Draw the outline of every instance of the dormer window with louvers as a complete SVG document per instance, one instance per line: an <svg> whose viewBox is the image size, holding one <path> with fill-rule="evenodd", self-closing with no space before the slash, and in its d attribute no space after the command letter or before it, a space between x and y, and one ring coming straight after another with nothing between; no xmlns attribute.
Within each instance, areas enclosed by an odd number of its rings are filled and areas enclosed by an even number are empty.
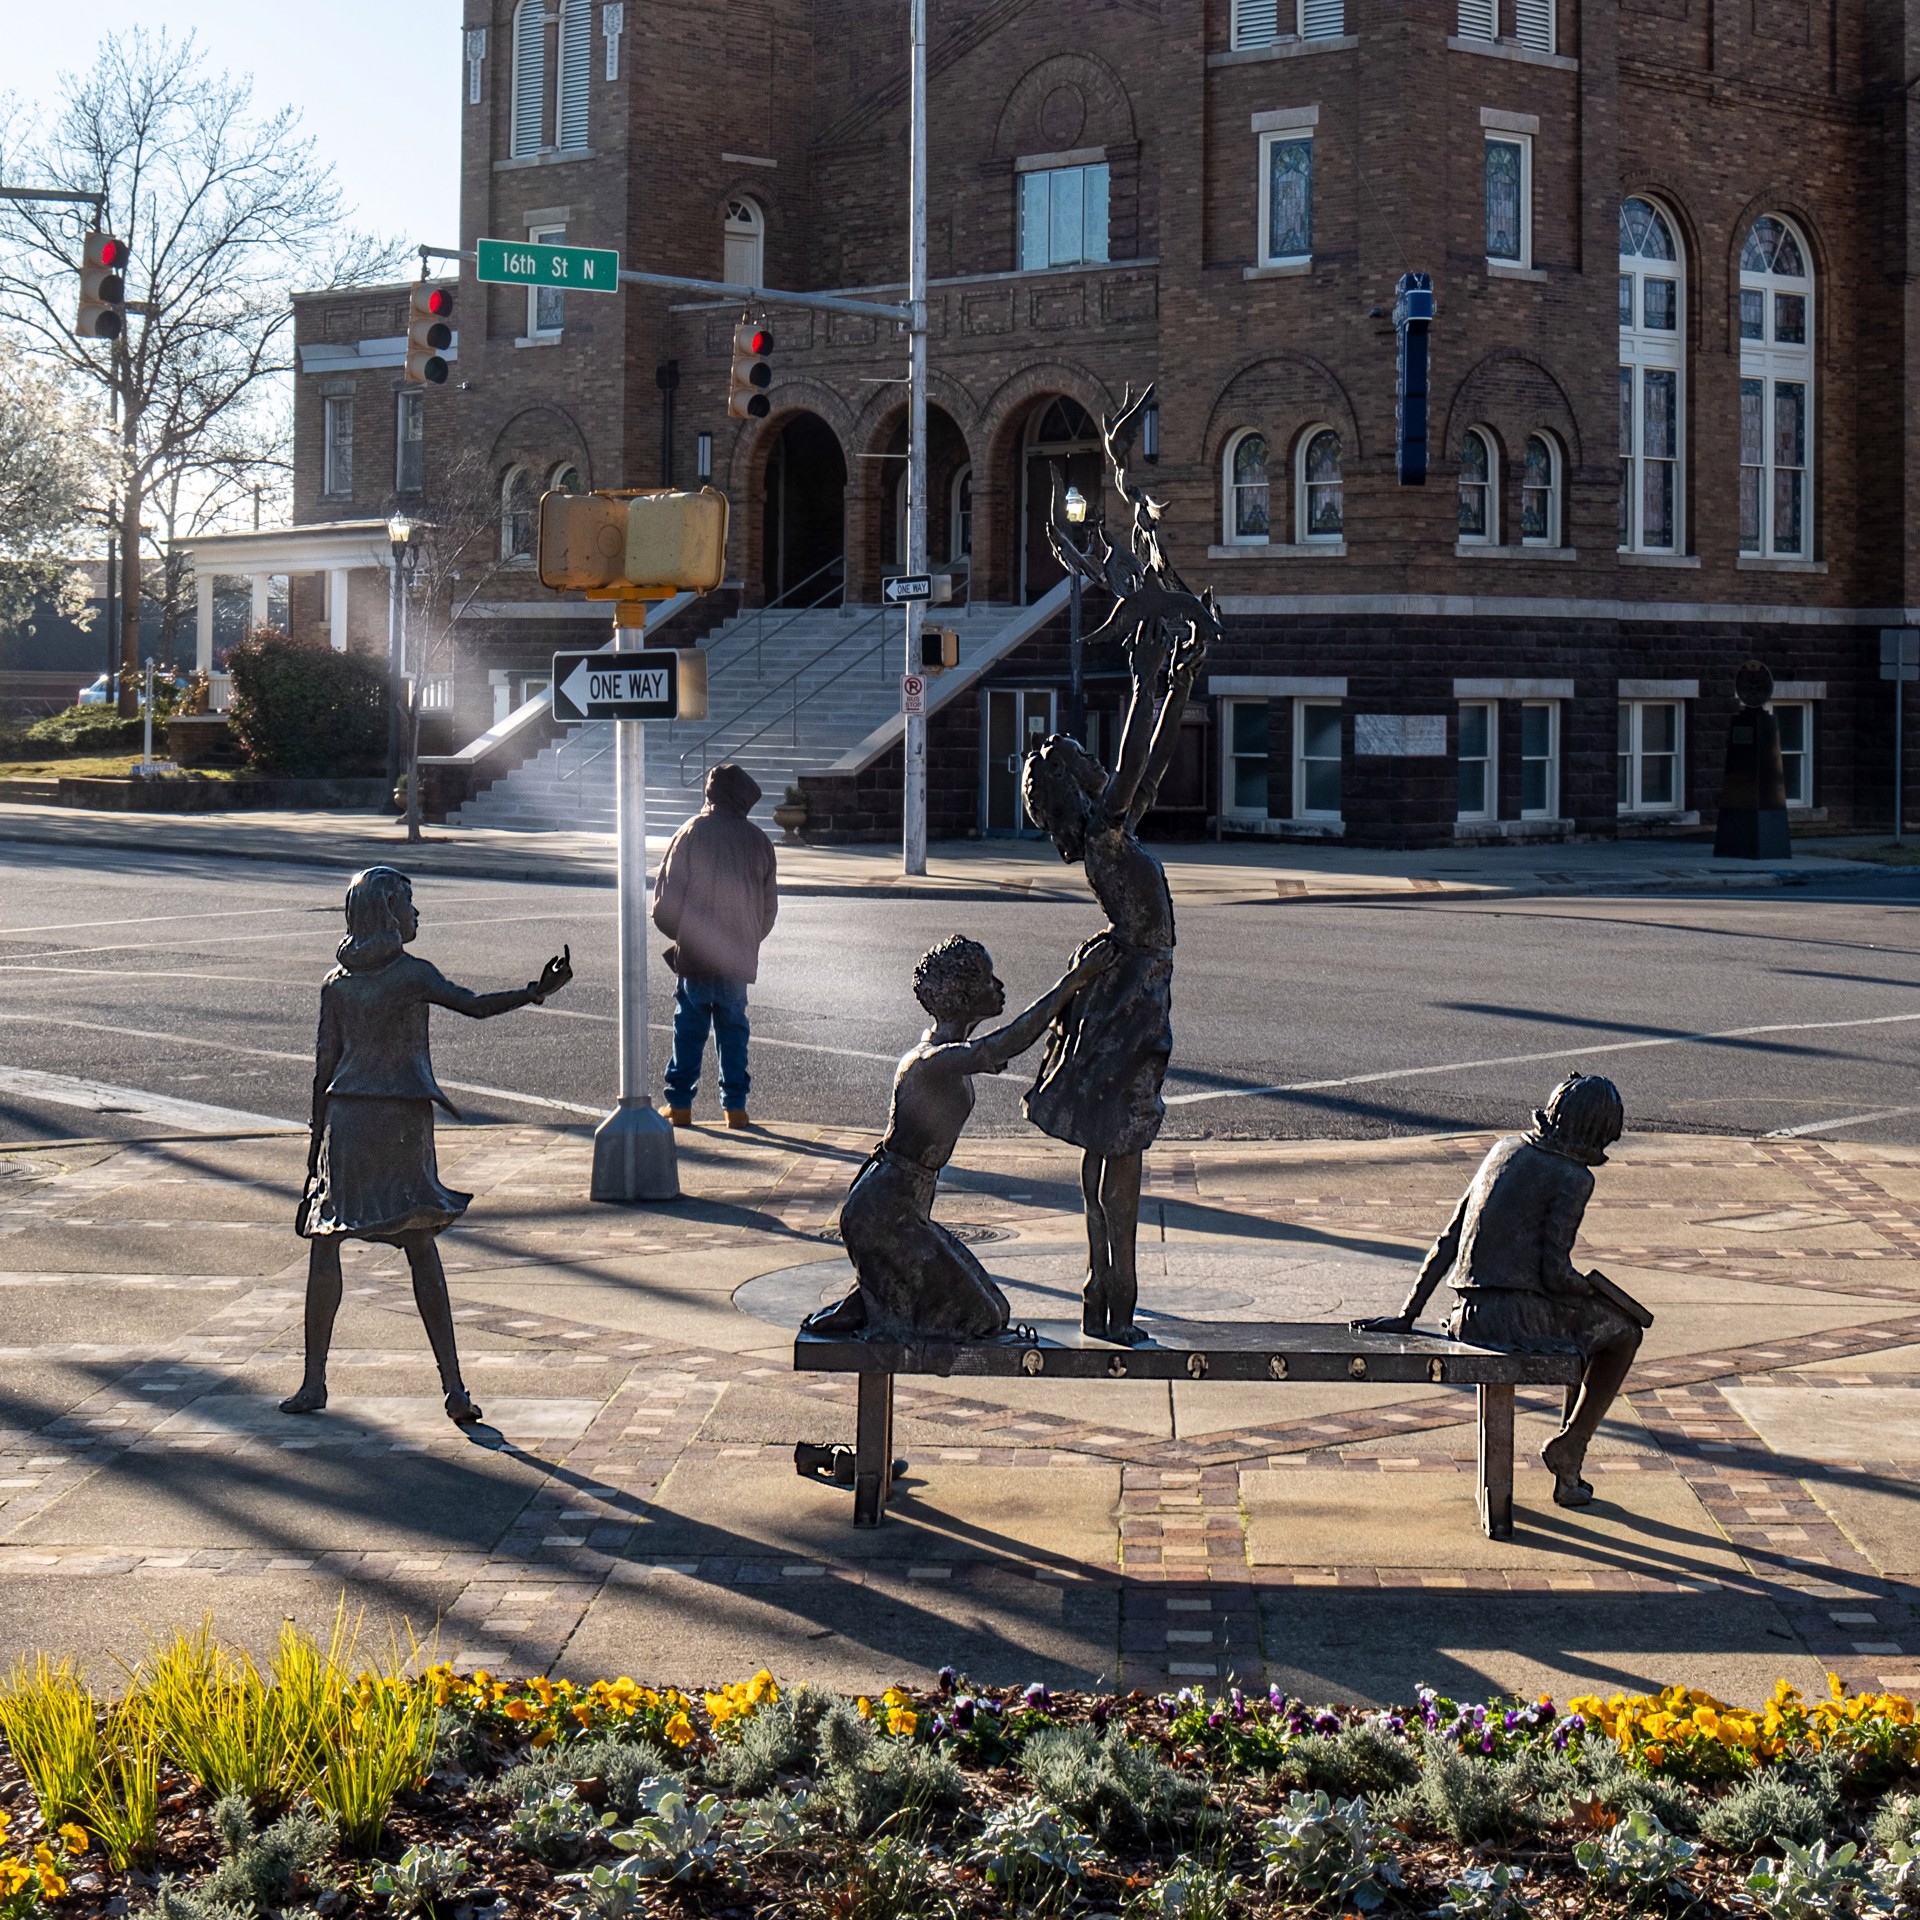
<svg viewBox="0 0 1920 1920"><path fill-rule="evenodd" d="M1232 45L1235 50L1262 48L1287 40L1340 39L1345 33L1345 0L1232 0Z"/></svg>

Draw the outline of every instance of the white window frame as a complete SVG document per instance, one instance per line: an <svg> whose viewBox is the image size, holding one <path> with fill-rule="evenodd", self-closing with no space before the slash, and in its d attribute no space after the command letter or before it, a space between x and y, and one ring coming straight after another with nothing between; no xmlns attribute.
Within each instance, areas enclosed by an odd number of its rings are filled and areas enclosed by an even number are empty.
<svg viewBox="0 0 1920 1920"><path fill-rule="evenodd" d="M1293 819L1305 821L1342 821L1343 809L1313 809L1306 804L1306 777L1308 766L1330 764L1326 756L1317 756L1310 762L1305 751L1307 713L1313 709L1327 709L1335 715L1342 752L1330 762L1340 770L1343 808L1344 800L1344 724L1343 707L1341 701L1301 697L1294 700L1291 747Z"/></svg>
<svg viewBox="0 0 1920 1920"><path fill-rule="evenodd" d="M420 492L424 486L424 392L418 388L402 388L396 392L394 486L396 493ZM406 472L406 449L410 441L419 448L417 477L409 481Z"/></svg>
<svg viewBox="0 0 1920 1920"><path fill-rule="evenodd" d="M1484 485L1483 531L1475 535L1456 528L1458 545L1498 546L1501 538L1500 518L1502 466L1497 438L1490 428L1476 425L1466 428L1462 436L1462 455L1468 439L1478 439L1484 451L1486 460L1486 478ZM1462 458L1459 486L1462 501L1469 483L1465 477L1465 462Z"/></svg>
<svg viewBox="0 0 1920 1920"><path fill-rule="evenodd" d="M547 74L546 0L521 0L511 16L509 53L510 67L509 152L514 158L530 157L546 150Z"/></svg>
<svg viewBox="0 0 1920 1920"><path fill-rule="evenodd" d="M1802 714L1802 745L1794 755L1801 761L1801 791L1797 797L1790 782L1787 791L1787 805L1790 810L1805 810L1814 806L1815 726L1818 704L1810 700L1775 700L1771 705L1777 721L1789 710ZM1783 743L1783 761L1787 758Z"/></svg>
<svg viewBox="0 0 1920 1920"><path fill-rule="evenodd" d="M1496 821L1499 816L1499 736L1501 707L1499 700L1475 699L1460 702L1457 736L1456 769L1469 765L1469 757L1465 752L1466 716L1469 711L1480 711L1486 715L1486 751L1484 755L1472 757L1474 762L1483 766L1483 805L1477 810L1457 808L1457 821L1464 823Z"/></svg>
<svg viewBox="0 0 1920 1920"><path fill-rule="evenodd" d="M565 321L565 295L563 289L532 287L527 288L526 338L530 340L555 340L563 336ZM527 239L530 245L564 245L568 228L563 222L528 227ZM540 305L543 294L557 304L560 316L559 324L546 326L539 324Z"/></svg>
<svg viewBox="0 0 1920 1920"><path fill-rule="evenodd" d="M1231 821L1264 821L1270 817L1267 795L1266 770L1270 763L1272 715L1271 704L1266 698L1224 699L1221 704L1221 740L1220 809L1224 818ZM1237 799L1239 762L1255 757L1238 753L1235 746L1235 731L1237 716L1242 708L1258 712L1267 729L1268 749L1261 754L1261 801L1257 807L1242 806Z"/></svg>
<svg viewBox="0 0 1920 1920"><path fill-rule="evenodd" d="M1016 270L1023 272L1056 271L1068 267L1106 264L1111 256L1111 165L1105 158L1075 162L1070 165L1016 167ZM1051 212L1054 180L1065 173L1081 173L1081 253L1073 259L1054 259ZM1048 242L1046 263L1028 266L1026 242L1029 192L1037 191L1043 181L1048 195ZM1094 175L1100 175L1106 217L1096 253L1087 251L1086 201L1089 183Z"/></svg>
<svg viewBox="0 0 1920 1920"><path fill-rule="evenodd" d="M1230 39L1232 50L1263 48L1288 39L1312 40L1344 37L1346 31L1345 0L1233 0Z"/></svg>
<svg viewBox="0 0 1920 1920"><path fill-rule="evenodd" d="M1687 701L1678 697L1658 699L1622 699L1619 703L1620 716L1627 720L1628 746L1622 751L1616 737L1616 810L1621 816L1644 815L1662 816L1684 812L1686 788ZM1642 799L1645 763L1649 757L1644 742L1646 713L1655 708L1670 708L1675 714L1672 797L1663 801ZM1622 761L1628 768L1628 797L1623 801L1618 798L1618 769Z"/></svg>
<svg viewBox="0 0 1920 1920"><path fill-rule="evenodd" d="M1525 441L1522 446L1520 485L1520 545L1557 549L1564 545L1562 518L1562 491L1565 466L1563 450L1557 435L1546 429L1536 428L1528 432L1527 441L1539 440L1548 451L1549 472L1546 533L1540 536L1524 533L1526 484Z"/></svg>
<svg viewBox="0 0 1920 1920"><path fill-rule="evenodd" d="M1562 702L1557 699L1524 700L1521 707L1520 756L1520 815L1522 819L1558 819L1560 815ZM1526 754L1526 715L1533 710L1543 710L1547 715L1548 751L1544 756ZM1529 762L1545 761L1546 768L1544 804L1530 808L1525 801L1525 776Z"/></svg>
<svg viewBox="0 0 1920 1920"><path fill-rule="evenodd" d="M1309 425L1296 436L1293 461L1295 535L1297 545L1330 547L1344 544L1344 443L1341 441L1341 527L1337 531L1316 533L1310 530L1309 485L1307 477L1307 453L1312 443L1323 432L1333 433L1338 441L1342 440L1338 430L1329 422L1321 421Z"/></svg>
<svg viewBox="0 0 1920 1920"><path fill-rule="evenodd" d="M537 523L537 492L534 496L533 514L535 521L524 548L519 548L512 535L513 509L516 482L522 479L532 483L532 472L523 464L516 464L509 467L503 475L500 485L500 557L504 564L529 564L534 557L538 542Z"/></svg>
<svg viewBox="0 0 1920 1920"><path fill-rule="evenodd" d="M1557 0L1513 0L1513 40L1528 51L1549 55L1557 54Z"/></svg>
<svg viewBox="0 0 1920 1920"><path fill-rule="evenodd" d="M1686 264L1683 238L1671 209L1648 194L1633 194L1624 197L1643 200L1658 212L1673 243L1674 259L1665 263L1621 254L1618 274L1632 281L1632 325L1619 328L1621 371L1628 376L1631 449L1621 451L1627 520L1619 551L1680 556L1687 552L1686 495L1687 491ZM1645 407L1646 374L1673 373L1675 401L1672 532L1671 542L1651 546L1646 540L1644 519ZM1649 278L1674 281L1674 326L1670 331L1644 328L1644 282Z"/></svg>
<svg viewBox="0 0 1920 1920"><path fill-rule="evenodd" d="M1531 133L1499 127L1483 127L1482 208L1483 240L1486 226L1486 150L1497 144L1517 146L1520 157L1520 178L1518 232L1519 250L1516 258L1486 254L1489 267L1515 271L1531 271L1533 265L1532 244L1533 212L1533 156L1534 138Z"/></svg>
<svg viewBox="0 0 1920 1920"><path fill-rule="evenodd" d="M1740 375L1743 391L1746 382L1758 382L1761 389L1761 462L1759 472L1758 544L1748 545L1743 531L1736 534L1742 556L1807 560L1813 554L1815 414L1814 346L1815 336L1815 284L1806 236L1796 223L1779 214L1765 215L1787 230L1799 248L1807 272L1797 277L1739 269L1739 293L1758 292L1762 302L1762 339L1747 340L1736 309L1736 331L1740 333ZM1781 545L1775 534L1776 435L1775 430L1776 393L1781 384L1798 385L1802 391L1801 535L1796 546ZM1804 300L1804 342L1781 344L1774 339L1780 294ZM1743 487L1748 466L1742 457L1741 480Z"/></svg>
<svg viewBox="0 0 1920 1920"><path fill-rule="evenodd" d="M743 194L730 197L723 220L723 254L722 279L729 283L761 286L765 284L765 250L766 220L764 209L752 196ZM743 250L750 253L750 267L745 273L735 271L732 263L735 253Z"/></svg>
<svg viewBox="0 0 1920 1920"><path fill-rule="evenodd" d="M333 498L351 497L354 487L353 464L353 394L326 396L323 401L323 494Z"/></svg>
<svg viewBox="0 0 1920 1920"><path fill-rule="evenodd" d="M1456 16L1456 38L1493 42L1498 39L1499 15L1499 0L1458 0Z"/></svg>
<svg viewBox="0 0 1920 1920"><path fill-rule="evenodd" d="M1314 122L1303 117L1298 124L1263 128L1259 135L1258 150L1256 260L1260 266L1307 265L1312 259L1316 159ZM1272 148L1279 143L1304 143L1309 149L1307 222L1308 246L1304 252L1281 254L1270 252L1272 199Z"/></svg>
<svg viewBox="0 0 1920 1920"><path fill-rule="evenodd" d="M1271 544L1273 521L1273 472L1271 439L1259 428L1250 427L1237 430L1228 437L1222 457L1222 544L1247 547L1259 547ZM1235 479L1236 462L1240 449L1250 439L1260 439L1267 448L1267 512L1268 530L1265 534L1238 532L1238 486Z"/></svg>

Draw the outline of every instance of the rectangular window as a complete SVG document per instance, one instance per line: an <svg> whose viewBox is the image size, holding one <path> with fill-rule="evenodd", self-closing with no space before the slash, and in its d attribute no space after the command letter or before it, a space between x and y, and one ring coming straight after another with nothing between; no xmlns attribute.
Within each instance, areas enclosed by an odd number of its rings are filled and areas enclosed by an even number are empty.
<svg viewBox="0 0 1920 1920"><path fill-rule="evenodd" d="M324 402L324 464L323 487L325 493L334 496L350 496L353 490L353 401L351 396L327 397Z"/></svg>
<svg viewBox="0 0 1920 1920"><path fill-rule="evenodd" d="M558 44L559 70L556 105L557 146L565 152L584 152L588 146L589 85L591 74L591 21L589 0L563 0L560 14Z"/></svg>
<svg viewBox="0 0 1920 1920"><path fill-rule="evenodd" d="M550 287L533 287L528 290L527 332L530 337L552 336L560 333L564 326L564 294L561 289ZM529 228L529 242L556 245L565 243L567 229L562 225Z"/></svg>
<svg viewBox="0 0 1920 1920"><path fill-rule="evenodd" d="M1299 0L1298 28L1302 38L1339 38L1345 33L1345 0Z"/></svg>
<svg viewBox="0 0 1920 1920"><path fill-rule="evenodd" d="M1265 47L1292 36L1308 39L1341 37L1345 31L1345 0L1232 0L1231 44L1235 50Z"/></svg>
<svg viewBox="0 0 1920 1920"><path fill-rule="evenodd" d="M1739 543L1741 552L1758 554L1762 549L1761 503L1765 469L1764 380L1744 378L1740 383L1740 444Z"/></svg>
<svg viewBox="0 0 1920 1920"><path fill-rule="evenodd" d="M1515 38L1528 50L1549 54L1555 52L1555 0L1515 0L1514 18Z"/></svg>
<svg viewBox="0 0 1920 1920"><path fill-rule="evenodd" d="M1775 553L1793 555L1802 551L1806 452L1806 386L1798 381L1774 381L1773 438L1773 545Z"/></svg>
<svg viewBox="0 0 1920 1920"><path fill-rule="evenodd" d="M1674 370L1642 369L1642 408L1641 429L1642 463L1641 546L1654 550L1670 550L1674 546L1678 433L1678 375Z"/></svg>
<svg viewBox="0 0 1920 1920"><path fill-rule="evenodd" d="M1312 253L1312 216L1313 140L1310 134L1287 133L1262 136L1262 264L1268 265L1309 260Z"/></svg>
<svg viewBox="0 0 1920 1920"><path fill-rule="evenodd" d="M1740 337L1744 340L1763 340L1765 335L1765 294L1762 290L1742 289L1740 296Z"/></svg>
<svg viewBox="0 0 1920 1920"><path fill-rule="evenodd" d="M1232 45L1235 50L1270 46L1279 36L1279 0L1233 0L1232 17Z"/></svg>
<svg viewBox="0 0 1920 1920"><path fill-rule="evenodd" d="M1524 702L1521 711L1520 809L1522 818L1549 819L1559 816L1559 703L1554 701Z"/></svg>
<svg viewBox="0 0 1920 1920"><path fill-rule="evenodd" d="M1497 818L1496 754L1498 709L1495 703L1475 702L1461 705L1458 726L1458 818L1465 822Z"/></svg>
<svg viewBox="0 0 1920 1920"><path fill-rule="evenodd" d="M1524 267L1530 265L1530 136L1491 132L1485 139L1485 219L1486 249L1488 261Z"/></svg>
<svg viewBox="0 0 1920 1920"><path fill-rule="evenodd" d="M1302 700L1296 703L1294 733L1294 814L1296 818L1336 820L1341 819L1342 795L1342 707L1337 703Z"/></svg>
<svg viewBox="0 0 1920 1920"><path fill-rule="evenodd" d="M1223 768L1226 811L1231 818L1264 819L1268 814L1269 705L1264 699L1226 702L1226 727L1227 759Z"/></svg>
<svg viewBox="0 0 1920 1920"><path fill-rule="evenodd" d="M1459 38L1491 41L1498 37L1498 0L1459 0L1457 16L1457 30Z"/></svg>
<svg viewBox="0 0 1920 1920"><path fill-rule="evenodd" d="M1683 718L1681 704L1673 701L1623 701L1618 710L1617 803L1619 812L1670 812L1680 809L1684 790L1682 756Z"/></svg>
<svg viewBox="0 0 1920 1920"><path fill-rule="evenodd" d="M1103 263L1109 258L1109 166L1103 163L1031 171L1020 175L1020 270L1037 271L1053 267Z"/></svg>
<svg viewBox="0 0 1920 1920"><path fill-rule="evenodd" d="M1813 707L1811 702L1777 702L1773 709L1778 724L1788 807L1810 807L1813 802Z"/></svg>
<svg viewBox="0 0 1920 1920"><path fill-rule="evenodd" d="M421 491L423 483L424 396L419 391L402 391L396 397L396 421L395 490L403 493Z"/></svg>
<svg viewBox="0 0 1920 1920"><path fill-rule="evenodd" d="M1647 276L1642 278L1641 301L1641 326L1649 331L1672 332L1677 330L1678 302L1678 283L1675 279Z"/></svg>

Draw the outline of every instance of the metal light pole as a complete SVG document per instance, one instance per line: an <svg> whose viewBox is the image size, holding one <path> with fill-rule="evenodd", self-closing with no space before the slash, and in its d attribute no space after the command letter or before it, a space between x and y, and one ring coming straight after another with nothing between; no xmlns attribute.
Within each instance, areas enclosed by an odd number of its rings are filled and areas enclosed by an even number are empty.
<svg viewBox="0 0 1920 1920"><path fill-rule="evenodd" d="M911 133L910 144L909 371L907 572L913 575L927 571L927 212L928 206L926 0L910 0ZM927 834L927 731L924 713L909 713L904 716L903 871L909 875L925 874ZM921 672L921 638L925 613L924 602L907 602L903 676Z"/></svg>
<svg viewBox="0 0 1920 1920"><path fill-rule="evenodd" d="M406 516L394 515L387 522L391 551L389 614L389 647L387 776L389 793L398 783L403 760L404 619L404 570L414 525Z"/></svg>
<svg viewBox="0 0 1920 1920"><path fill-rule="evenodd" d="M1082 576L1079 566L1069 567L1070 597L1068 734L1085 745L1085 720L1084 657L1082 615ZM1064 499L1064 512L1069 523L1077 530L1087 518L1088 503L1077 487L1069 486Z"/></svg>
<svg viewBox="0 0 1920 1920"><path fill-rule="evenodd" d="M646 839L645 721L615 720L617 824L620 1091L618 1108L596 1129L590 1195L595 1202L665 1201L681 1198L674 1129L650 1101L647 946L651 930L648 897ZM615 650L631 652L643 649L646 603L620 601L615 608Z"/></svg>

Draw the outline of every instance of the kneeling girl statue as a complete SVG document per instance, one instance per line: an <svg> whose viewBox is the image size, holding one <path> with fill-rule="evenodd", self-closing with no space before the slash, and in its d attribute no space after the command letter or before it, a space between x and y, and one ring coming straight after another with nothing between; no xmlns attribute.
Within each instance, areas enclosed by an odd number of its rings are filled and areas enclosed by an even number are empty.
<svg viewBox="0 0 1920 1920"><path fill-rule="evenodd" d="M840 1215L842 1238L859 1280L851 1295L807 1318L801 1331L820 1336L993 1339L1007 1330L1009 1303L970 1250L931 1217L940 1172L949 1161L974 1104L973 1074L1000 1071L1035 1042L1065 1004L1111 963L1115 951L1101 939L1088 943L1066 975L1031 1006L998 1029L973 1039L973 1028L1004 1011L1005 990L983 945L957 934L926 953L915 968L915 993L933 1023L897 1069L886 1133L853 1182Z"/></svg>
<svg viewBox="0 0 1920 1920"><path fill-rule="evenodd" d="M280 1407L287 1413L317 1413L327 1405L326 1366L333 1324L342 1296L340 1242L351 1237L399 1246L409 1261L415 1300L437 1361L448 1417L465 1425L482 1418L461 1377L447 1287L434 1238L463 1214L473 1197L443 1185L436 1164L433 1109L436 1104L459 1117L435 1079L428 1050L428 1015L434 1005L480 1020L543 1001L571 981L570 950L548 960L539 979L524 988L482 995L448 981L431 963L403 951L420 926L407 876L392 867L376 866L355 874L345 897L347 936L336 950L339 965L322 984L307 1177L295 1230L310 1242L303 1383Z"/></svg>
<svg viewBox="0 0 1920 1920"><path fill-rule="evenodd" d="M1624 1128L1623 1102L1612 1081L1574 1072L1557 1087L1527 1133L1496 1141L1431 1251L1398 1315L1353 1322L1357 1330L1406 1333L1442 1280L1456 1296L1443 1331L1468 1344L1518 1351L1579 1352L1584 1362L1579 1382L1568 1390L1561 1431L1544 1445L1541 1458L1555 1476L1554 1500L1565 1508L1589 1504L1594 1490L1580 1475L1589 1444L1626 1378L1652 1314L1598 1271L1579 1272L1571 1256L1598 1167Z"/></svg>

